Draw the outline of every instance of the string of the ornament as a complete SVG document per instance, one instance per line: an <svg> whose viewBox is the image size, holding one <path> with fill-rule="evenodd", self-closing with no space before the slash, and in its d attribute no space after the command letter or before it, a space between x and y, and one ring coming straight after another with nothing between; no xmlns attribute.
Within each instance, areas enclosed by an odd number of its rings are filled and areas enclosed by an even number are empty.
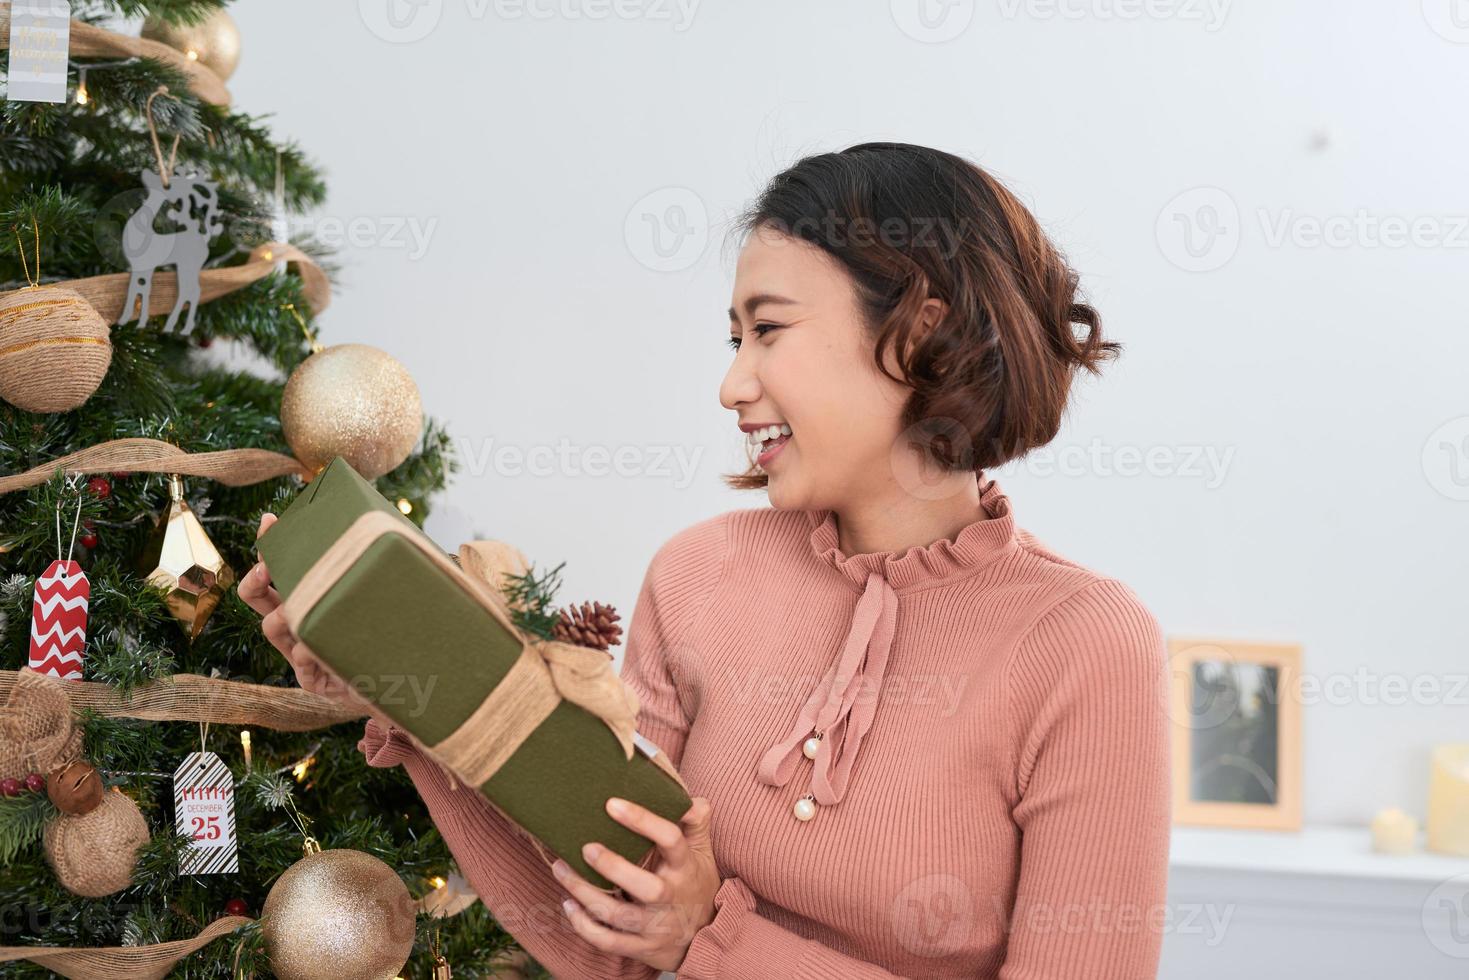
<svg viewBox="0 0 1469 980"><path fill-rule="evenodd" d="M309 345L314 353L319 353L323 349L319 342L311 332L306 322L293 303L282 304L282 308L289 311L298 322Z"/></svg>
<svg viewBox="0 0 1469 980"><path fill-rule="evenodd" d="M62 489L77 489L77 511L74 517L72 536L63 560L70 562L74 547L82 500L82 496L79 490L79 476L65 478ZM58 496L56 511L56 527L57 555L61 558L61 509L62 499Z"/></svg>
<svg viewBox="0 0 1469 980"><path fill-rule="evenodd" d="M170 184L170 178L176 159L177 151L182 133L176 133L174 141L167 164L164 162L157 131L153 116L153 101L160 95L169 95L167 85L161 85L148 98L145 105L145 114L155 155L159 166L159 173L162 185L167 188Z"/></svg>
<svg viewBox="0 0 1469 980"><path fill-rule="evenodd" d="M36 274L34 279L32 279L25 255L22 241L20 235L18 226L12 226L16 236L18 252L22 263L23 271L29 288L37 288L40 284L40 251L38 222L33 215L32 219L35 236L35 256Z"/></svg>

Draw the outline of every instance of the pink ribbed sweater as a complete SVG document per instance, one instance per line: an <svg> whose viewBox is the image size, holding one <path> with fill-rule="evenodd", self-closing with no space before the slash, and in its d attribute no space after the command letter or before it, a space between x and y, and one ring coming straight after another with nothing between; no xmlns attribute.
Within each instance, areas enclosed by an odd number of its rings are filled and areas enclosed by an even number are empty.
<svg viewBox="0 0 1469 980"><path fill-rule="evenodd" d="M1002 980L1138 980L1155 976L1162 937L1170 820L1169 730L1165 660L1158 624L1127 586L1055 555L1015 523L1010 502L994 480L984 480L981 514L953 537L902 552L843 555L831 511L734 510L692 525L663 544L650 563L631 619L621 675L641 698L640 732L667 751L694 794L711 800L713 848L722 878L713 921L697 933L677 974L682 978L998 978ZM467 878L505 929L559 978L656 977L656 969L601 953L574 934L559 908L565 894L530 841L472 789L456 785L399 730L369 721L360 747L374 767L404 764ZM792 806L809 792L818 800L814 819L796 820ZM825 733L814 761L800 747L813 728Z"/></svg>

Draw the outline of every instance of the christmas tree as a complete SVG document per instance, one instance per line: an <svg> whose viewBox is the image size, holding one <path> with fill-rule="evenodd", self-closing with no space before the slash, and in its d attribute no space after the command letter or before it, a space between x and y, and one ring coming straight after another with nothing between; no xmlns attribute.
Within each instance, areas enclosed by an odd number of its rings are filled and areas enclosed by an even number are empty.
<svg viewBox="0 0 1469 980"><path fill-rule="evenodd" d="M349 343L320 349L314 319L329 299L330 254L309 240L287 241L287 216L324 203L323 175L294 143L276 143L261 120L230 107L227 83L240 40L218 0L97 0L73 3L58 55L32 5L0 3L0 58L8 83L0 123L0 768L0 863L0 947L133 948L194 939L225 915L230 926L167 966L167 976L268 976L276 972L259 917L270 889L306 851L305 838L384 861L414 899L413 942L402 977L435 976L434 943L460 977L536 973L481 903L454 891L455 865L402 768L369 768L357 748L364 721L347 707L299 691L289 664L262 636L259 615L241 601L233 585L251 566L260 515L279 511L333 455L349 456L417 524L454 469L444 428L422 416L411 380L387 354ZM190 784L197 798L232 797L233 848L218 843L219 828L191 803L183 826L176 778L185 759L204 750L219 758L230 794ZM216 340L240 342L272 370L241 371L207 349ZM4 976L54 976L43 957L0 958ZM363 427L359 391L335 390L355 366L380 414ZM116 812L103 840L78 821ZM258 721L208 722L234 709ZM47 100L47 71L62 98ZM67 692L60 707L46 699L57 688ZM74 601L85 574L87 603ZM328 357L338 369L311 372Z"/></svg>

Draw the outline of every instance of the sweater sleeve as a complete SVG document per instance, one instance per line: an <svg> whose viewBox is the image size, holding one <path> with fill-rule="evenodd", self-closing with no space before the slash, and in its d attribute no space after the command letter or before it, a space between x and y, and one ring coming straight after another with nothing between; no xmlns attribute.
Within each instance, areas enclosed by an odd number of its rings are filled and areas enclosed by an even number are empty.
<svg viewBox="0 0 1469 980"><path fill-rule="evenodd" d="M766 980L776 974L796 980L899 980L903 978L874 965L848 956L812 940L805 939L757 914L755 896L740 879L731 877L723 880L715 899L715 919L696 933L677 975L680 980Z"/></svg>
<svg viewBox="0 0 1469 980"><path fill-rule="evenodd" d="M606 954L580 938L560 908L567 893L552 875L531 838L474 789L454 780L401 729L369 719L358 747L370 766L404 766L461 870L494 917L528 953L558 977L655 979L661 972L634 959ZM678 533L660 548L647 569L629 626L621 677L640 697L639 732L662 749L677 767L690 721L677 698L670 661L682 639L681 632L717 582L722 565L725 530L721 518L712 518Z"/></svg>
<svg viewBox="0 0 1469 980"><path fill-rule="evenodd" d="M1098 579L1070 595L1038 620L1016 648L1006 669L1017 801L1011 813L1022 834L1020 872L1000 980L1150 980L1156 976L1162 942L1171 818L1170 731L1166 654L1157 622L1131 591L1116 579Z"/></svg>

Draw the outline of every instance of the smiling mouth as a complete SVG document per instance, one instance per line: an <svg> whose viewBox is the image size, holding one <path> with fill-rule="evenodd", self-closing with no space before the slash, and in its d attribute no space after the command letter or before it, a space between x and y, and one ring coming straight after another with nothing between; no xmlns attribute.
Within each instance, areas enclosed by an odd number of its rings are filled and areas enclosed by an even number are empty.
<svg viewBox="0 0 1469 980"><path fill-rule="evenodd" d="M767 426L748 433L748 438L752 446L763 456L790 439L792 433L791 426L784 424Z"/></svg>

